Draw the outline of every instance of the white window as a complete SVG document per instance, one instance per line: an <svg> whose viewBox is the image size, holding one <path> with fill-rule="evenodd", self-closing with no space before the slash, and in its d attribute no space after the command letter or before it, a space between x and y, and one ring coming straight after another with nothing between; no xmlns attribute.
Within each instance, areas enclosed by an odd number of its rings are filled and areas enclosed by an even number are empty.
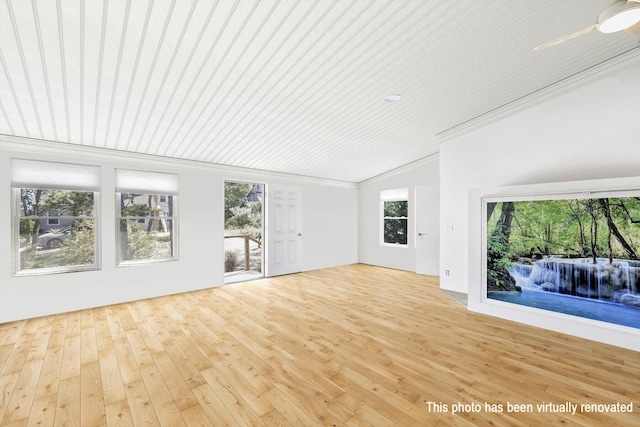
<svg viewBox="0 0 640 427"><path fill-rule="evenodd" d="M98 209L100 182L100 169L96 166L80 165L17 159L13 159L11 166L12 189L13 193L14 242L15 275L58 273L83 270L94 270L99 268L98 219L96 215Z"/></svg>
<svg viewBox="0 0 640 427"><path fill-rule="evenodd" d="M115 176L116 180L116 196L118 244L118 265L128 265L173 260L177 260L177 213L178 175L172 174L118 169Z"/></svg>
<svg viewBox="0 0 640 427"><path fill-rule="evenodd" d="M47 225L51 226L54 225L60 225L60 221L58 217L61 215L59 211L55 210L49 210L48 213Z"/></svg>
<svg viewBox="0 0 640 427"><path fill-rule="evenodd" d="M381 244L388 245L407 246L408 240L408 189L403 189L381 190L380 195L381 227Z"/></svg>

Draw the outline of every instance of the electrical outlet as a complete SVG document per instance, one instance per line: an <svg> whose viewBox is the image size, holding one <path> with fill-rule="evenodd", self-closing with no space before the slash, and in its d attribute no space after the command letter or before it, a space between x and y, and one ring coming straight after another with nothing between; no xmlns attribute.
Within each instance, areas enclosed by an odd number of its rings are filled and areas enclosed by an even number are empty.
<svg viewBox="0 0 640 427"><path fill-rule="evenodd" d="M445 270L445 276L450 276L450 270L446 269L448 270Z"/></svg>

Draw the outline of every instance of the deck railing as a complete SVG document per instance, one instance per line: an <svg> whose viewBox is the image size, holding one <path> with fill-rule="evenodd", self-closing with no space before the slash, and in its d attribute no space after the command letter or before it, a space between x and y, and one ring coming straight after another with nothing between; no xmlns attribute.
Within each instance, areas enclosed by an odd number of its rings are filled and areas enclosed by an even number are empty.
<svg viewBox="0 0 640 427"><path fill-rule="evenodd" d="M239 234L237 235L224 235L225 239L236 238L240 238L244 239L244 244L245 266L245 272L250 270L249 246L249 242L252 241L258 244L258 247L260 247L262 242L254 238L248 234Z"/></svg>

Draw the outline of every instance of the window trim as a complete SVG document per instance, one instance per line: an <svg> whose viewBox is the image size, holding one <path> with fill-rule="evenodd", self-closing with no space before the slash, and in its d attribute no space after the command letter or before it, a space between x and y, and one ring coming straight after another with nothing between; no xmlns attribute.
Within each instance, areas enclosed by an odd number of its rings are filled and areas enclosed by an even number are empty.
<svg viewBox="0 0 640 427"><path fill-rule="evenodd" d="M116 267L123 267L175 261L179 261L179 174L170 172L163 172L122 168L116 168L114 172L115 184L115 244L115 257ZM120 223L122 219L137 221L138 217L122 217L121 206L121 196L123 194L143 194L161 196L169 196L173 198L172 203L173 216L169 217L143 217L147 218L160 218L172 220L172 258L155 258L136 260L122 260L120 252L121 242Z"/></svg>
<svg viewBox="0 0 640 427"><path fill-rule="evenodd" d="M21 216L20 208L21 204L21 190L26 188L41 189L32 186L28 187L24 186L17 187L12 185L12 201L13 207L12 230L12 257L13 273L14 277L34 276L67 273L86 271L95 271L101 269L101 243L100 239L101 233L100 221L101 193L98 191L78 189L52 188L46 190L72 191L93 193L94 208L94 216L78 216L60 215L56 219L89 219L93 220L94 239L94 263L88 264L28 269L22 270L20 267L21 260L20 255L20 222L24 220L33 219L38 219L42 221L48 220L49 215L31 215L25 217Z"/></svg>
<svg viewBox="0 0 640 427"><path fill-rule="evenodd" d="M102 168L97 165L18 158L11 158L11 180L12 202L11 236L12 242L11 263L14 276L28 276L94 270L101 270L101 186ZM27 188L46 190L75 191L93 193L93 213L94 241L94 263L74 266L48 267L24 270L20 269L20 231L21 209L20 191Z"/></svg>
<svg viewBox="0 0 640 427"><path fill-rule="evenodd" d="M409 188L402 188L400 189L380 190L379 213L380 222L379 231L379 238L380 246L390 247L407 248L409 247L409 215L410 209L409 192ZM407 243L391 243L385 242L384 229L386 219L392 219L405 220L407 225ZM384 212L385 202L395 202L398 201L402 201L407 202L407 216L403 217L385 217Z"/></svg>

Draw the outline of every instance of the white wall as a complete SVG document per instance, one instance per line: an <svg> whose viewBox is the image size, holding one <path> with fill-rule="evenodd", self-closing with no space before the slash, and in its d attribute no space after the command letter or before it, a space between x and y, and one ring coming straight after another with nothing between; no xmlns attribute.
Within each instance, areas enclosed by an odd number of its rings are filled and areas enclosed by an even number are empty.
<svg viewBox="0 0 640 427"><path fill-rule="evenodd" d="M595 82L442 144L440 154L441 182L441 223L454 225L453 231L443 231L441 237L441 269L450 269L451 276L441 279L441 287L467 293L469 279L467 270L468 235L468 191L475 188L635 176L640 174L640 64L613 75Z"/></svg>
<svg viewBox="0 0 640 427"><path fill-rule="evenodd" d="M357 191L326 186L312 185L305 185L303 189L303 209L304 213L303 222L304 245L303 250L303 264L305 270L312 270L357 262L358 222L358 202Z"/></svg>
<svg viewBox="0 0 640 427"><path fill-rule="evenodd" d="M431 159L417 162L413 165L396 170L382 176L360 183L358 196L359 202L358 240L359 262L369 264L410 271L416 271L416 264L414 202L415 187L421 185L437 185L439 181L439 164L437 156ZM398 189L401 188L409 188L409 205L408 242L407 247L384 246L380 244L380 191L388 189Z"/></svg>
<svg viewBox="0 0 640 427"><path fill-rule="evenodd" d="M479 277L469 275L469 263L480 263L479 259L471 259L469 253L477 249L469 247L469 223L478 219L470 216L469 197L477 189L506 186L640 176L640 65L636 65L520 112L442 144L440 154L441 182L441 224L453 223L453 230L443 230L441 236L441 270L448 269L452 274L448 277L441 277L441 288L467 293L478 291Z"/></svg>
<svg viewBox="0 0 640 427"><path fill-rule="evenodd" d="M0 212L0 270L0 322L27 318L223 285L224 180L235 180L298 186L303 189L303 271L348 264L357 262L357 186L352 184L314 180L291 176L152 158L132 155L108 154L99 150L75 149L36 142L17 143L15 139L0 136L0 200L6 201ZM102 173L101 214L101 232L102 270L49 275L13 277L12 260L10 158L23 158L100 165ZM114 179L114 168L126 168L178 173L180 185L179 204L179 261L117 268L115 264L116 245Z"/></svg>

